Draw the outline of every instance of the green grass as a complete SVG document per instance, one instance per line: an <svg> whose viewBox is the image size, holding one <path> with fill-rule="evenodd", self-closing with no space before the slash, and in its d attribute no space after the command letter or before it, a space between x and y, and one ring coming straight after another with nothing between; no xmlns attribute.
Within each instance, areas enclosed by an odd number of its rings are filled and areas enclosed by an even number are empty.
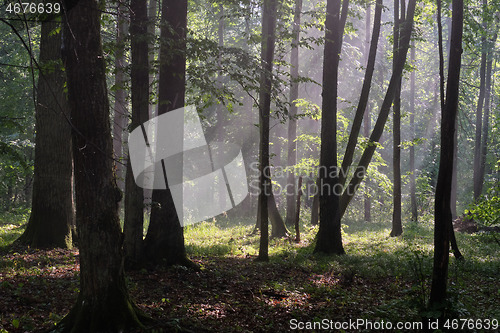
<svg viewBox="0 0 500 333"><path fill-rule="evenodd" d="M418 223L409 223L404 226L404 234L400 237L390 237L390 223L377 223L351 222L347 225L343 225L343 241L346 255L338 256L327 256L313 255L314 239L317 229L306 222L301 228L302 243L298 244L285 239L274 239L270 241L270 265L278 265L292 270L301 269L309 271L313 274L353 277L385 286L397 296L392 298L389 294L381 297L381 306L375 310L382 318L397 319L401 317L401 312L406 312L408 319L418 317L427 302L430 291L433 255L433 222L429 220ZM453 302L452 310L458 315L476 318L500 318L500 308L492 304L500 304L500 247L490 234L479 233L470 235L457 233L458 244L465 257L465 261L458 261L450 254L449 277L449 285L450 297ZM205 257L237 257L254 256L258 255L259 236L251 234L254 228L252 221L231 227L223 217L223 221L205 222L190 226L185 229L186 246L190 255ZM338 293L349 302L362 302L365 296L354 293L347 295L341 288L333 292L330 287L306 286L307 291L317 295ZM281 285L280 289L295 290L297 286ZM371 290L371 297L379 297L376 290Z"/></svg>
<svg viewBox="0 0 500 333"><path fill-rule="evenodd" d="M0 248L6 247L10 244L15 240L24 232L25 226L29 217L29 211L25 210L19 210L9 214L5 213L0 213Z"/></svg>
<svg viewBox="0 0 500 333"><path fill-rule="evenodd" d="M289 239L270 239L270 263L251 263L258 254L259 234L253 234L255 220L251 219L238 219L222 216L212 220L185 227L185 240L188 253L207 265L214 260L226 259L249 264L267 271L275 269L286 273L289 278L271 277L262 288L293 294L306 294L315 305L334 303L337 308L357 306L361 309L371 309L364 315L371 319L378 318L390 320L414 320L419 318L429 295L432 269L433 237L433 224L431 218L421 222L404 224L404 234L399 237L389 237L390 222L369 223L352 221L343 225L343 242L346 254L341 256L325 256L313 254L315 236L318 228L303 220L301 226L301 244ZM457 261L450 254L449 277L449 289L454 313L461 318L500 318L500 275L500 247L491 234L482 233L470 234L457 233L458 244L466 261ZM0 215L0 247L5 247L19 237L29 216L28 211L15 214ZM301 279L290 278L290 272L297 272ZM242 275L237 272L227 272L238 278ZM330 315L326 313L318 313L318 318Z"/></svg>

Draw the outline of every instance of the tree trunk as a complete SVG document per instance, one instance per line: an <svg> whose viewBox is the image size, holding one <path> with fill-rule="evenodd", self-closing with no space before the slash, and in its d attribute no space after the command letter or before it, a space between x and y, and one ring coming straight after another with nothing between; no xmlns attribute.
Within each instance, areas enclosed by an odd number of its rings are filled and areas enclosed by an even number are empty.
<svg viewBox="0 0 500 333"><path fill-rule="evenodd" d="M155 76L158 81L158 72L154 66L155 56L156 34L157 12L157 8L158 0L150 0L148 8L148 48L149 52L148 59L149 65L152 70L150 70L149 79L150 95L157 95L158 91L158 84L154 82ZM148 213L150 211L152 199L152 189L143 189L144 205L147 209ZM150 119L156 116L155 106L158 106L153 102L149 103L148 112Z"/></svg>
<svg viewBox="0 0 500 333"><path fill-rule="evenodd" d="M371 21L371 7L369 3L367 6L367 11L365 27L365 61L368 65L370 58L369 54L370 44L370 36L369 32ZM367 177L366 182L364 200L364 221L371 222L371 199L369 181ZM371 123L371 114L370 116L371 107L369 103L367 103L366 108L363 119L363 134L367 139L369 138ZM374 28L375 30L375 25L379 24L379 32L380 30L380 13L379 16L375 16L374 21ZM381 0L376 5L377 7L383 5ZM375 54L376 57L376 51Z"/></svg>
<svg viewBox="0 0 500 333"><path fill-rule="evenodd" d="M147 30L148 19L147 14L147 8L144 1L136 0L132 0L130 4L131 22L130 28L131 44L131 87L132 109L132 121L129 129L132 131L139 126L148 120L149 96L149 74ZM143 241L144 205L144 194L143 189L136 185L129 160L127 164L125 200L124 243L124 248L127 267L138 268L142 259Z"/></svg>
<svg viewBox="0 0 500 333"><path fill-rule="evenodd" d="M460 259L464 259L458 247L453 226L454 212L456 216L456 178L457 168L456 164L457 160L457 135L455 135L453 146L454 152L453 159L452 177L450 199L450 209L452 216L451 220L449 221L450 225L448 228L450 234L449 238L455 258ZM444 88L445 84L444 79L444 60L442 36L441 15L441 0L437 0L437 14L438 36L439 52L440 90L441 113L445 108L445 101ZM458 122L458 116L455 119L455 129ZM448 44L451 45L451 32Z"/></svg>
<svg viewBox="0 0 500 333"><path fill-rule="evenodd" d="M271 191L268 201L268 209L269 219L271 223L271 238L280 238L288 236L288 231L283 220L277 207L276 199L273 192Z"/></svg>
<svg viewBox="0 0 500 333"><path fill-rule="evenodd" d="M271 225L271 238L278 238L287 237L289 233L283 220L278 209L275 197L273 191L271 190L268 196L267 202L268 212L268 218ZM260 203L258 203L257 221L255 226L254 233L261 229L260 212ZM272 184L271 187L272 190Z"/></svg>
<svg viewBox="0 0 500 333"><path fill-rule="evenodd" d="M340 215L343 216L351 200L356 192L358 187L365 175L366 170L370 163L379 141L383 132L396 91L397 85L402 75L403 68L405 63L411 35L413 27L413 19L415 10L416 0L409 0L406 18L402 25L399 53L398 60L390 80L384 100L380 109L380 112L369 140L369 144L364 150L353 177L342 195L340 202Z"/></svg>
<svg viewBox="0 0 500 333"><path fill-rule="evenodd" d="M291 51L291 72L290 95L290 104L288 130L288 148L287 161L288 167L294 166L297 162L297 146L296 142L297 132L297 122L295 118L297 111L297 107L294 101L298 99L299 91L299 84L297 81L299 74L299 51L300 25L302 6L302 0L296 0L293 27L293 37ZM295 185L296 179L293 171L290 171L288 175L286 199L286 225L292 225L296 214L295 211L295 197L296 187Z"/></svg>
<svg viewBox="0 0 500 333"><path fill-rule="evenodd" d="M40 54L39 64L40 70L37 91L35 153L35 162L32 207L31 215L26 229L19 239L21 243L38 248L48 248L55 247L72 248L72 239L71 228L74 218L72 184L72 166L71 129L68 122L69 116L68 105L64 91L65 77L62 67L60 51L61 47L61 33L56 29L60 29L61 25L53 21L43 21L41 31Z"/></svg>
<svg viewBox="0 0 500 333"><path fill-rule="evenodd" d="M457 158L458 150L458 137L456 137L454 144L454 151L455 149L453 165L452 184L450 202L452 214L452 221L454 221L457 217L457 192L458 188L457 187L458 157ZM457 123L458 121L458 115L457 117Z"/></svg>
<svg viewBox="0 0 500 333"><path fill-rule="evenodd" d="M149 0L148 13L148 20L149 22L147 31L148 35L148 47L149 51L148 60L149 66L153 67L154 58L155 52L152 51L155 49L156 32L157 14L157 4L158 0ZM149 117L152 118L155 116L154 103L150 103L148 109ZM155 77L155 73L151 72L149 75L149 86L153 87ZM157 89L155 89L154 93L157 93Z"/></svg>
<svg viewBox="0 0 500 333"><path fill-rule="evenodd" d="M342 23L340 0L328 0L326 10L323 76L322 107L321 140L319 183L319 194L320 218L316 244L314 253L337 254L345 253L342 243L341 230L341 221L339 211L339 189L341 185L339 181L337 158L337 121L338 71L344 27ZM344 2L344 6L348 6L348 2Z"/></svg>
<svg viewBox="0 0 500 333"><path fill-rule="evenodd" d="M296 236L295 241L300 244L300 207L301 203L302 187L302 176L300 176L298 180L298 186L297 184L298 189L296 207L295 226L295 230Z"/></svg>
<svg viewBox="0 0 500 333"><path fill-rule="evenodd" d="M261 225L260 229L261 233L260 238L259 254L257 260L262 261L269 261L268 250L268 212L268 197L272 191L270 174L269 151L269 127L271 96L272 76L275 42L275 32L277 16L277 0L264 0L263 8L262 29L261 56L261 66L262 66L260 79L259 102L260 145L259 168L260 175L259 194L259 204L260 208L259 217Z"/></svg>
<svg viewBox="0 0 500 333"><path fill-rule="evenodd" d="M485 91L484 114L483 126L482 130L481 145L480 164L479 169L479 181L478 192L482 194L482 190L484 181L486 160L488 144L489 119L490 117L490 106L492 78L492 69L493 57L494 57L492 49L490 45L491 41L488 41L488 56L486 72ZM496 33L492 40L496 41L497 37Z"/></svg>
<svg viewBox="0 0 500 333"><path fill-rule="evenodd" d="M216 116L217 122L215 128L215 140L218 142L224 142L224 132L225 134L224 126L226 122L227 113L223 104L219 102L215 105L216 109ZM219 3L219 9L218 40L218 46L220 50L222 50L224 46L225 17L224 10L224 5ZM216 79L216 88L222 91L224 84L224 79L221 62L222 58L222 51L219 51L219 58L218 60L219 72ZM220 205L224 206L229 199L226 194L227 192L225 188L226 186L225 181L220 183L221 188L218 192L219 197L218 200Z"/></svg>
<svg viewBox="0 0 500 333"><path fill-rule="evenodd" d="M350 133L348 142L342 163L342 171L340 174L339 182L344 185L346 180L344 176L347 175L348 170L351 166L353 159L364 114L366 113L375 65L377 51L381 25L381 16L383 5L383 0L377 0L375 8L374 23L369 51L366 70L360 97Z"/></svg>
<svg viewBox="0 0 500 333"><path fill-rule="evenodd" d="M418 222L418 210L416 194L416 180L415 157L415 147L413 142L410 147L410 198L412 221ZM415 101L416 79L416 74L414 69L411 74L410 81L410 124L411 140L415 140ZM415 45L413 44L411 51L411 61L413 65L415 62Z"/></svg>
<svg viewBox="0 0 500 333"><path fill-rule="evenodd" d="M401 126L400 122L401 118L401 87L402 83L400 78L397 85L393 105L393 188L393 209L391 237L395 237L402 234L401 199L401 165L400 167L401 151L400 147L401 139ZM399 0L394 0L394 26L393 61L393 72L395 69L398 57L400 44L400 25ZM401 0L403 4L405 0Z"/></svg>
<svg viewBox="0 0 500 333"><path fill-rule="evenodd" d="M184 107L185 97L186 36L187 24L187 0L176 1L172 0L163 0L162 5L162 17L160 57L159 98L158 115ZM182 265L194 268L194 263L187 258L184 242L183 228L180 223L166 178L167 189L163 190L157 189L153 190L150 222L145 242L144 253L148 264Z"/></svg>
<svg viewBox="0 0 500 333"><path fill-rule="evenodd" d="M442 113L441 128L441 150L438 180L436 187L435 204L434 260L430 301L431 308L443 309L445 305L446 297L449 254L449 242L451 223L451 216L450 201L453 159L454 150L453 148L456 131L455 126L459 95L459 83L461 63L463 23L463 0L453 0L452 19L452 33L451 38L447 87L445 108Z"/></svg>
<svg viewBox="0 0 500 333"><path fill-rule="evenodd" d="M117 10L116 46L115 57L115 91L114 112L113 135L113 148L116 161L116 168L115 173L119 190L124 191L125 187L126 155L123 148L124 134L127 128L128 120L128 114L126 97L127 93L125 88L126 78L126 71L125 46L127 38L127 15L125 5L119 3Z"/></svg>
<svg viewBox="0 0 500 333"><path fill-rule="evenodd" d="M124 278L123 259L121 250L122 240L118 214L118 202L122 199L113 174L113 151L109 113L109 103L107 95L105 63L101 43L100 28L100 9L97 1L81 0L71 9L65 13L64 44L65 65L67 76L68 98L73 126L73 143L76 198L76 218L79 235L80 265L80 292L77 300L71 311L56 327L56 331L69 332L115 332L142 327L140 320L142 316L129 297Z"/></svg>
<svg viewBox="0 0 500 333"><path fill-rule="evenodd" d="M481 194L483 180L480 176L481 162L481 146L483 108L485 96L486 84L486 78L487 56L488 42L486 36L487 26L486 19L483 17L483 26L484 32L481 41L482 50L481 54L480 73L480 79L479 94L476 112L474 157L473 172L473 178L474 200L477 200ZM483 9L487 9L487 0L483 0ZM484 11L482 15L486 15Z"/></svg>
<svg viewBox="0 0 500 333"><path fill-rule="evenodd" d="M319 193L315 195L314 194L311 210L311 225L318 225L319 221Z"/></svg>

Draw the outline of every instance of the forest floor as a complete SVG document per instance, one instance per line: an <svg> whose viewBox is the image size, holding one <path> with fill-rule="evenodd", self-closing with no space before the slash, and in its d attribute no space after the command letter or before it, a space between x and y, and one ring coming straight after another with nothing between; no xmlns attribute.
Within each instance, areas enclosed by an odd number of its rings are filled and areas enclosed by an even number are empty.
<svg viewBox="0 0 500 333"><path fill-rule="evenodd" d="M403 237L389 238L389 223L369 223L353 222L343 226L343 238L346 255L329 257L312 255L312 241L318 228L305 224L300 244L284 239L272 240L270 246L271 261L267 263L254 262L258 247L258 236L250 235L253 227L250 223L229 227L227 218L215 222L206 222L185 228L185 235L188 253L201 269L198 273L178 266L133 272L127 272L127 281L132 298L142 310L158 322L150 327L150 331L235 332L288 332L299 322L317 322L327 319L330 324L365 319L365 325L380 323L415 322L432 316L433 312L421 312L428 297L432 264L432 226L431 221L405 224ZM78 250L37 250L7 246L23 231L25 216L0 217L0 332L27 332L49 330L67 313L76 299L79 289ZM465 262L451 259L449 273L451 304L449 316L461 319L500 319L500 247L489 233L457 234ZM398 330L377 330L381 332Z"/></svg>

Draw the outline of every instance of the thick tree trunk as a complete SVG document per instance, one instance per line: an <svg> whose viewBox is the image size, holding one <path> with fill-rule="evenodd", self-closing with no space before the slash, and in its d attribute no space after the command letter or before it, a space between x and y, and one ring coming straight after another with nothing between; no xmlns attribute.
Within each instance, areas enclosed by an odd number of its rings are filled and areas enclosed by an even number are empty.
<svg viewBox="0 0 500 333"><path fill-rule="evenodd" d="M68 105L64 91L65 77L62 67L60 51L61 47L61 33L56 29L60 29L61 25L53 21L46 21L42 23L40 49L40 70L37 91L35 153L35 162L32 207L31 215L26 229L19 239L21 243L38 248L47 248L54 247L71 248L72 244L71 226L74 219L72 184L72 163L71 130L68 120L69 116Z"/></svg>
<svg viewBox="0 0 500 333"><path fill-rule="evenodd" d="M122 199L113 174L113 151L109 113L109 103L107 95L105 66L100 34L100 9L96 0L81 0L65 14L64 44L65 64L67 76L68 97L73 125L73 143L76 198L76 218L79 235L80 265L80 291L76 303L70 312L56 327L56 331L69 332L116 332L141 327L141 316L129 297L125 283L123 268L123 259L121 251L122 239L118 215L118 202Z"/></svg>
<svg viewBox="0 0 500 333"><path fill-rule="evenodd" d="M339 212L339 198L341 185L339 181L337 158L337 121L338 71L344 27L342 23L340 0L328 0L326 10L323 76L322 107L321 140L319 183L319 194L320 218L316 244L314 253L339 254L345 253L342 243L341 230L341 220ZM344 2L344 6L348 6L348 2Z"/></svg>
<svg viewBox="0 0 500 333"><path fill-rule="evenodd" d="M430 300L430 306L434 308L443 309L445 305L446 297L449 254L449 242L451 223L451 218L450 199L454 148L453 148L456 131L455 127L459 95L459 83L461 63L463 23L463 0L453 0L452 19L452 31L450 47L448 78L445 108L442 113L441 128L441 150L438 180L436 187L435 206L434 258L432 281Z"/></svg>
<svg viewBox="0 0 500 333"><path fill-rule="evenodd" d="M393 104L393 176L393 208L391 237L402 235L401 198L401 168L400 164L401 154L401 150L400 146L401 140L401 89L402 83L401 77L398 82ZM394 38L393 47L393 72L395 69L398 57L400 44L400 25L399 0L394 0L394 30L393 34ZM401 0L403 4L405 0Z"/></svg>
<svg viewBox="0 0 500 333"><path fill-rule="evenodd" d="M261 58L262 70L260 78L259 105L260 145L259 163L260 181L259 187L260 191L259 196L259 204L260 208L259 217L261 224L260 230L261 232L260 238L259 253L257 260L262 261L269 261L268 250L268 217L269 213L268 204L268 197L272 192L270 173L269 152L269 127L271 96L272 76L275 42L275 32L277 16L277 0L264 0L263 8L262 29Z"/></svg>
<svg viewBox="0 0 500 333"><path fill-rule="evenodd" d="M402 25L399 53L398 61L391 77L384 100L380 109L380 112L369 140L369 143L363 152L353 177L342 195L340 202L340 215L343 216L351 200L356 192L358 187L365 175L366 170L370 163L384 129L396 91L397 85L400 80L407 55L411 34L413 27L413 22L416 0L409 0L406 18Z"/></svg>
<svg viewBox="0 0 500 333"><path fill-rule="evenodd" d="M131 22L130 28L131 44L131 87L132 109L132 121L129 129L132 131L139 126L148 120L149 94L149 74L147 28L148 21L146 5L144 1L136 0L132 0L130 4ZM125 202L124 239L124 247L127 267L138 268L142 259L143 241L144 203L144 193L142 188L138 186L135 182L130 163L127 163Z"/></svg>
<svg viewBox="0 0 500 333"><path fill-rule="evenodd" d="M302 6L302 0L296 0L293 27L293 36L291 52L291 72L290 95L290 104L288 127L288 146L287 163L288 167L294 166L297 162L296 140L297 134L297 122L295 118L297 111L297 107L294 102L294 101L298 99L299 91L299 84L297 81L299 74L299 51L300 25ZM292 225L295 218L295 201L296 187L295 185L296 179L292 170L288 176L287 184L286 211L286 225Z"/></svg>
<svg viewBox="0 0 500 333"><path fill-rule="evenodd" d="M116 36L115 67L115 90L113 136L113 148L116 161L116 168L115 173L118 187L123 192L125 188L125 183L126 159L123 144L125 138L124 135L127 128L128 121L127 98L127 92L125 88L126 78L126 71L125 46L127 38L127 27L128 25L125 5L119 3L117 10L117 15L118 19L117 23Z"/></svg>
<svg viewBox="0 0 500 333"><path fill-rule="evenodd" d="M162 4L162 17L160 57L159 97L158 116L184 106L185 96L186 37L187 23L187 0L176 1L172 0L164 0ZM196 266L188 258L185 250L183 230L178 217L171 193L168 188L164 190L153 190L150 222L145 242L144 254L146 263L171 265L178 264L190 267Z"/></svg>

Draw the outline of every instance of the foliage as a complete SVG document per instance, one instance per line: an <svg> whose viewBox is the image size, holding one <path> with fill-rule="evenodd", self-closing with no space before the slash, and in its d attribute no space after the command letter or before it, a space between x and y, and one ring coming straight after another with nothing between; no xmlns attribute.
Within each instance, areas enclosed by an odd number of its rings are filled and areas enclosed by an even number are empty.
<svg viewBox="0 0 500 333"><path fill-rule="evenodd" d="M497 183L496 186L489 189L487 194L479 198L475 204L471 205L470 209L465 211L465 214L476 221L488 226L496 225L500 224L500 184Z"/></svg>
<svg viewBox="0 0 500 333"><path fill-rule="evenodd" d="M32 72L30 68L31 62L30 55L21 42L20 37L31 47L32 56L35 57L38 48L39 28L35 26L24 27L17 24L13 26L19 36L4 22L0 22L0 33L3 37L0 41L0 94L2 98L0 112L0 210L9 209L12 204L17 205L24 204L31 199L26 197L29 191L33 169L34 104L33 93L37 71Z"/></svg>

